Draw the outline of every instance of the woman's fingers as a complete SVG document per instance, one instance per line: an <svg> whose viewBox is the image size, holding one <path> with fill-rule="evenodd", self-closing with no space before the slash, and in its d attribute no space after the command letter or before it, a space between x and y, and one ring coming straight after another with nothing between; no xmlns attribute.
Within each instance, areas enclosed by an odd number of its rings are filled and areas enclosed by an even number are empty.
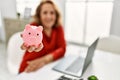
<svg viewBox="0 0 120 80"><path fill-rule="evenodd" d="M25 72L30 73L28 72L32 72L34 68L29 66L25 69Z"/></svg>
<svg viewBox="0 0 120 80"><path fill-rule="evenodd" d="M23 50L27 50L29 52L33 52L35 49L35 47L33 46L28 47L24 45L24 42L21 46L22 51Z"/></svg>
<svg viewBox="0 0 120 80"><path fill-rule="evenodd" d="M38 52L42 50L44 46L43 46L42 42L39 47L34 50L36 52Z"/></svg>
<svg viewBox="0 0 120 80"><path fill-rule="evenodd" d="M24 45L24 42L21 46L22 51L23 50L27 50L29 52L37 51L35 52L39 51L38 52L41 50L35 48L35 46L30 46L28 47Z"/></svg>
<svg viewBox="0 0 120 80"><path fill-rule="evenodd" d="M41 68L45 65L45 63L44 59L40 58L41 59L36 59L31 61L27 61L28 66L27 67L25 70L25 72L30 73L28 72L33 72Z"/></svg>
<svg viewBox="0 0 120 80"><path fill-rule="evenodd" d="M38 69L42 68L45 64L43 61L39 66L38 64Z"/></svg>
<svg viewBox="0 0 120 80"><path fill-rule="evenodd" d="M38 52L42 50L43 46L42 42L38 48L35 48L35 46L30 46L28 47L24 45L24 42L21 46L22 51L23 50L27 50L29 52L34 52L32 51Z"/></svg>
<svg viewBox="0 0 120 80"><path fill-rule="evenodd" d="M29 73L30 72L34 70L34 68L35 64L31 64L31 62L27 62L28 65L26 69L25 68L25 72Z"/></svg>
<svg viewBox="0 0 120 80"><path fill-rule="evenodd" d="M26 71L27 73L36 71L45 65L43 62L41 63L33 64L31 63L27 65L29 66L25 69L25 73Z"/></svg>
<svg viewBox="0 0 120 80"><path fill-rule="evenodd" d="M32 52L36 49L35 48L34 46L30 46L28 49L28 52Z"/></svg>
<svg viewBox="0 0 120 80"><path fill-rule="evenodd" d="M28 49L24 44L24 42L21 46L22 51L23 50L27 50Z"/></svg>
<svg viewBox="0 0 120 80"><path fill-rule="evenodd" d="M29 73L30 72L36 71L38 68L38 62L37 64L32 62L27 62L28 64L28 66L25 70L25 72Z"/></svg>

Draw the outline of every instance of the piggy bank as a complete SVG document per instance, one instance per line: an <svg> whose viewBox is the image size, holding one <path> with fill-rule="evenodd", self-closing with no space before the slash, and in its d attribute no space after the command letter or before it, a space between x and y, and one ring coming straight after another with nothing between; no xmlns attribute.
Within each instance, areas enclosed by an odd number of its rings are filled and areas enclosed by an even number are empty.
<svg viewBox="0 0 120 80"><path fill-rule="evenodd" d="M31 46L35 46L37 48L40 44L42 42L43 36L42 34L43 28L42 26L38 26L37 28L37 26L33 26L29 24L28 23L25 27L24 31L22 32L22 36L24 43L24 45L28 47Z"/></svg>

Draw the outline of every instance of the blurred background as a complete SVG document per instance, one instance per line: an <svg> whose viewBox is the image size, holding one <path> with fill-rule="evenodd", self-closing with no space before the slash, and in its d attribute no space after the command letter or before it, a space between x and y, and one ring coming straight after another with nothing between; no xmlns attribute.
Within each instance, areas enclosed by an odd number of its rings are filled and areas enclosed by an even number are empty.
<svg viewBox="0 0 120 80"><path fill-rule="evenodd" d="M67 40L71 42L74 42L84 44L88 44L97 37L99 36L101 37L105 37L111 35L113 35L120 36L119 27L119 16L120 18L119 11L119 7L120 1L118 0L59 0L54 0L54 1L58 6L62 15L62 20L65 31L66 39ZM35 12L35 10L40 1L41 0L8 0L10 1L5 0L1 0L0 5L0 40L4 41L8 41L9 37L11 36L10 32L13 33L16 31L21 31L24 27L24 25L30 21L31 16L33 16ZM14 29L17 28L18 30ZM9 28L9 32L8 30ZM74 39L73 37L74 35Z"/></svg>
<svg viewBox="0 0 120 80"><path fill-rule="evenodd" d="M118 39L120 36L120 0L53 0L58 6L59 9L62 15L62 21L64 29L66 41L69 43L74 43L82 45L88 45L92 42L98 37L105 37L116 36ZM25 24L29 23L32 19L32 17L34 14L37 6L40 2L42 0L0 0L0 66L1 64L0 72L0 80L6 80L14 76L9 74L11 73L8 72L6 64L8 55L7 54L7 46L12 35L16 34L18 32L22 31L24 28ZM2 73L3 76L1 76Z"/></svg>

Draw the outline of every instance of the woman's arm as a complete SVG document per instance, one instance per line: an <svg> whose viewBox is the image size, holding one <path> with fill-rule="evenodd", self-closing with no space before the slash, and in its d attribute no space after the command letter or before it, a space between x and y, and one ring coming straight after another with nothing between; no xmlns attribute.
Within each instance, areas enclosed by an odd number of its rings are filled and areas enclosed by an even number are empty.
<svg viewBox="0 0 120 80"><path fill-rule="evenodd" d="M43 56L45 57L38 58L34 60L27 62L28 64L28 66L25 70L25 72L31 72L35 71L39 69L45 65L54 61L55 60L56 60L64 56L66 48L66 43L64 37L64 35L62 27L59 27L57 31L58 35L57 33L57 38L56 49L48 54L48 55Z"/></svg>
<svg viewBox="0 0 120 80"><path fill-rule="evenodd" d="M35 59L36 60L28 61L27 63L28 65L26 69L25 68L25 72L27 72L27 73L36 71L45 65L53 61L53 56L50 54L49 54L45 56L44 57Z"/></svg>
<svg viewBox="0 0 120 80"><path fill-rule="evenodd" d="M58 27L57 30L57 41L56 46L57 44L56 48L57 49L51 52L51 53L53 56L53 60L56 60L64 56L66 49L66 42L64 36L64 32L62 28L63 27Z"/></svg>

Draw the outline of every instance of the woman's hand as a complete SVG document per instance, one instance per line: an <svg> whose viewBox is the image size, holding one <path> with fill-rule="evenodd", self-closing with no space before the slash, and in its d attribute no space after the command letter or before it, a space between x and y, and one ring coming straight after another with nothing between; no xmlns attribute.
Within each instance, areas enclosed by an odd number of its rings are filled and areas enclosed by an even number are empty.
<svg viewBox="0 0 120 80"><path fill-rule="evenodd" d="M22 51L23 50L27 50L29 52L34 52L32 51L38 52L42 50L43 48L43 43L40 44L38 48L35 48L35 46L31 46L27 47L24 45L24 42L21 46Z"/></svg>
<svg viewBox="0 0 120 80"><path fill-rule="evenodd" d="M44 59L42 58L38 59L37 59L30 61L27 62L28 66L26 67L25 72L30 73L28 72L33 72L43 67L46 63Z"/></svg>
<svg viewBox="0 0 120 80"><path fill-rule="evenodd" d="M34 52L32 51L38 52L42 50L44 46L43 47L43 43L40 43L39 47L37 48L34 47L36 46L32 46L26 47L28 46L24 45L24 42L21 46L22 51L23 50L27 50L29 52ZM19 35L22 37L22 34Z"/></svg>
<svg viewBox="0 0 120 80"><path fill-rule="evenodd" d="M33 72L41 68L47 64L53 61L53 55L51 54L49 54L45 56L41 58L40 58L30 61L27 62L28 66L26 67L25 72L30 73L28 72Z"/></svg>

